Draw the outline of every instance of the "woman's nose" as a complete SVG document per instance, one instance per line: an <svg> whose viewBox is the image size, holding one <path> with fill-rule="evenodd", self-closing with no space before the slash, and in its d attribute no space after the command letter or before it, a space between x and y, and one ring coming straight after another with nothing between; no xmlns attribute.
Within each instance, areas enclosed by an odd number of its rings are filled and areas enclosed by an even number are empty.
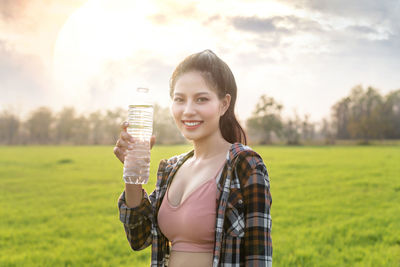
<svg viewBox="0 0 400 267"><path fill-rule="evenodd" d="M191 115L195 113L195 108L192 102L190 101L188 101L185 106L184 109L184 114L187 115Z"/></svg>

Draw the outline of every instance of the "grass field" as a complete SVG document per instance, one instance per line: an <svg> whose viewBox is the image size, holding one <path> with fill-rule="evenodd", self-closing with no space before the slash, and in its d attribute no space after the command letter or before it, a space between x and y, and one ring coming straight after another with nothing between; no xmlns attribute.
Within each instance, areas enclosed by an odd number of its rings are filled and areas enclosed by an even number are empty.
<svg viewBox="0 0 400 267"><path fill-rule="evenodd" d="M272 232L274 251L274 266L400 266L400 146L275 147L254 147L263 157L269 171L273 201L272 208L273 227ZM150 248L137 252L131 251L121 224L118 219L117 198L123 189L122 164L113 156L112 147L0 147L0 266L149 266ZM146 188L149 193L154 187L156 170L160 160L188 150L189 146L155 146L152 151L151 178Z"/></svg>

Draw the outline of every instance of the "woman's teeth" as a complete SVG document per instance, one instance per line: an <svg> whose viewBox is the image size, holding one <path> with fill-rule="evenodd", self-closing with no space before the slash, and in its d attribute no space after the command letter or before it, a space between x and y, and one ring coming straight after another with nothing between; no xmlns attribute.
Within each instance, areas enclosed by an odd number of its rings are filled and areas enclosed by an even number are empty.
<svg viewBox="0 0 400 267"><path fill-rule="evenodd" d="M184 122L185 125L190 126L195 126L200 124L200 122Z"/></svg>

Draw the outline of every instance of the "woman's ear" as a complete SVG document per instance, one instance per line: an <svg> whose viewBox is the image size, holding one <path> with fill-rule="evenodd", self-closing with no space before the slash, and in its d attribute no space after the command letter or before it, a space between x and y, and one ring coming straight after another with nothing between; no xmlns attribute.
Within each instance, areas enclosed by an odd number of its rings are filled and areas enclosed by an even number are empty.
<svg viewBox="0 0 400 267"><path fill-rule="evenodd" d="M230 94L226 94L224 98L221 101L222 105L221 106L221 115L219 116L223 116L228 109L230 105L231 100L231 96Z"/></svg>

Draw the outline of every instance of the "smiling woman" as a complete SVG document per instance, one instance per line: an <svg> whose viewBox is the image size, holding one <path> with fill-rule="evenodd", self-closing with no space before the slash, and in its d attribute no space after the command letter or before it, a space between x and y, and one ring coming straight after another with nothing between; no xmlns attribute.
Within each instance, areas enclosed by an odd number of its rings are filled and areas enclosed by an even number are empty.
<svg viewBox="0 0 400 267"><path fill-rule="evenodd" d="M209 49L187 56L175 69L170 80L171 112L182 135L193 144L193 150L161 161L157 173L156 189L149 196L140 184L125 184L125 188L119 200L120 219L124 226L128 240L133 250L141 250L152 245L151 266L167 266L171 267L186 266L200 267L235 266L272 266L272 245L271 232L272 222L270 214L272 199L269 189L269 179L266 167L259 154L240 142L246 143L246 135L236 118L234 111L237 93L237 88L234 76L228 65ZM122 124L122 130L113 152L120 161L124 162L127 151L134 149L131 145L135 140L126 131L127 124Z"/></svg>

